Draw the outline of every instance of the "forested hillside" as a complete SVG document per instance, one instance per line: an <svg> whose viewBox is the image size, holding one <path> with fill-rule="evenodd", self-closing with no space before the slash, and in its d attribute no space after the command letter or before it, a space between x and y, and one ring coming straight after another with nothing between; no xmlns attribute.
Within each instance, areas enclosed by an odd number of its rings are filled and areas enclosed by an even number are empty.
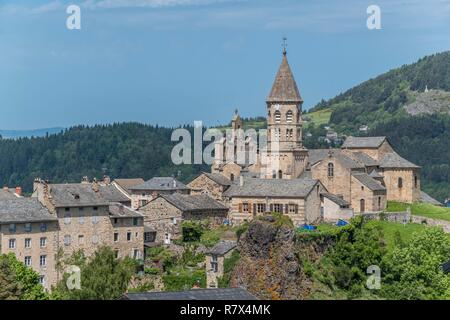
<svg viewBox="0 0 450 320"><path fill-rule="evenodd" d="M124 124L100 125L91 127L79 126L68 129L59 134L36 138L23 138L15 140L5 139L0 140L0 184L11 186L21 185L26 192L31 192L33 179L37 177L55 182L78 182L84 176L101 178L105 174L115 177L142 177L147 179L157 175L169 176L174 175L180 179L186 181L190 179L198 172L209 168L198 166L175 166L171 160L171 150L175 143L170 141L172 129L152 126L135 123L122 123ZM192 132L192 127L185 127Z"/></svg>

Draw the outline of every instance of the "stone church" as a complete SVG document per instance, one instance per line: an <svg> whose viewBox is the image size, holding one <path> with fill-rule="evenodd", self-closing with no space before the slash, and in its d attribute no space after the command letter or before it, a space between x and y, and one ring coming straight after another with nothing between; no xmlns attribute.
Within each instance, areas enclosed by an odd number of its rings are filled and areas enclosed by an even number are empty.
<svg viewBox="0 0 450 320"><path fill-rule="evenodd" d="M232 150L251 149L249 139L245 138L243 146L236 145L237 132L243 128L243 122L237 112L232 119L232 134L217 142L215 148L215 159L210 173L202 175L190 183L189 187L199 193L213 194L230 206L230 216L232 220L248 220L258 214L270 211L276 211L289 214L295 223L313 223L322 220L336 220L340 218L350 218L349 210L354 213L379 212L385 209L388 201L397 201L409 203L419 201L427 196L420 189L420 167L403 158L396 153L386 137L348 137L340 149L307 149L303 146L302 113L303 100L288 62L286 49L284 49L281 64L266 102L267 122L267 148L263 150L258 145L255 161L236 162L225 156ZM220 180L219 176L224 178L215 187L213 180ZM206 179L211 184L203 184Z"/></svg>

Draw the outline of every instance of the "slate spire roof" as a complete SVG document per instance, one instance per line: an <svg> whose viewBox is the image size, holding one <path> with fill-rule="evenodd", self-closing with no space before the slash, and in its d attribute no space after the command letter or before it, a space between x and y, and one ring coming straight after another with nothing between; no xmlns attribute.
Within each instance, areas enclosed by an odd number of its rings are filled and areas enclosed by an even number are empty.
<svg viewBox="0 0 450 320"><path fill-rule="evenodd" d="M283 52L283 59L277 74L267 101L268 102L289 102L300 103L304 101L301 96L295 80L289 65L286 52Z"/></svg>

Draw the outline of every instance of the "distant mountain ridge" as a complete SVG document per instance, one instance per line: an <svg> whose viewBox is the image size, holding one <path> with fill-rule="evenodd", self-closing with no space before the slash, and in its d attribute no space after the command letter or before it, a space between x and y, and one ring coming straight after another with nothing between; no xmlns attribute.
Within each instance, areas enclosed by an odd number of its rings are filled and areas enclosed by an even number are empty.
<svg viewBox="0 0 450 320"><path fill-rule="evenodd" d="M65 129L66 128L60 127L54 127L50 128L37 129L25 130L1 130L0 128L0 136L3 138L11 139L27 137L43 137L47 135L55 134L59 133Z"/></svg>

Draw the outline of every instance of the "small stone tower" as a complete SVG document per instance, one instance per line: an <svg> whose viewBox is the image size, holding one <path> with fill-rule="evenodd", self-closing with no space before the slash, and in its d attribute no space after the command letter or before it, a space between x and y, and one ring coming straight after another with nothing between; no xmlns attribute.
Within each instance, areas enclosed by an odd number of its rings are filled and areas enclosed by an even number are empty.
<svg viewBox="0 0 450 320"><path fill-rule="evenodd" d="M286 49L284 49L281 65L276 76L275 80L267 101L268 144L266 178L291 179L297 178L305 169L307 162L307 150L303 147L302 140L302 120L301 116L303 100L301 96L288 62Z"/></svg>

